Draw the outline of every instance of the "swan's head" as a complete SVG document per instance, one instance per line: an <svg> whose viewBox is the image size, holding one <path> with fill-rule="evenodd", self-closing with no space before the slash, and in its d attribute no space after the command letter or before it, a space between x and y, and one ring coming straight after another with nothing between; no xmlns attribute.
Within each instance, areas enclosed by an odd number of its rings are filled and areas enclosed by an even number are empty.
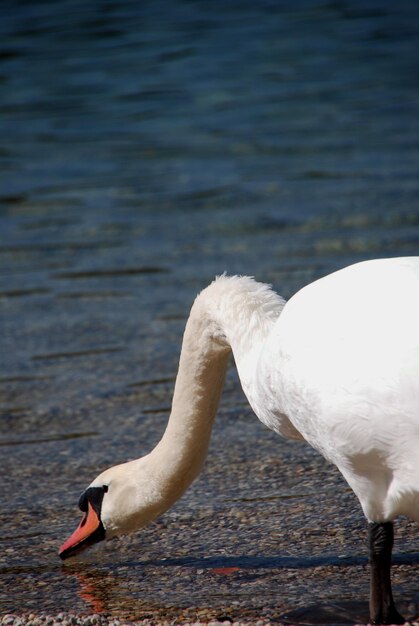
<svg viewBox="0 0 419 626"><path fill-rule="evenodd" d="M142 527L161 513L166 509L164 495L158 485L158 481L151 467L148 456L110 468L98 476L84 492L80 497L79 506L84 515L78 527L68 539L64 542L59 551L60 558L65 559L98 542Z"/></svg>

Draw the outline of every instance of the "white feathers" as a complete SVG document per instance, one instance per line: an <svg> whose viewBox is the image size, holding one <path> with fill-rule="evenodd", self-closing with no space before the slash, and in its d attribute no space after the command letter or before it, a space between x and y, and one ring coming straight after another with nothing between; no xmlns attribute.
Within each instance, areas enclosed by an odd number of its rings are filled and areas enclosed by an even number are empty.
<svg viewBox="0 0 419 626"><path fill-rule="evenodd" d="M419 257L370 261L354 265L321 279L298 292L288 303L269 341L269 349L263 359L267 367L276 360L276 391L280 410L289 416L294 425L304 438L327 458L337 465L359 498L366 516L371 520L382 521L403 513L418 520L419 464L415 461L419 456Z"/></svg>
<svg viewBox="0 0 419 626"><path fill-rule="evenodd" d="M257 282L252 277L242 276L228 276L224 274L218 278L200 294L209 294L209 298L213 298L222 319L222 326L232 324L232 332L236 335L246 331L250 328L254 330L267 327L276 321L285 305L285 300L273 291L270 285ZM234 321L248 324L246 328L238 329L234 325Z"/></svg>

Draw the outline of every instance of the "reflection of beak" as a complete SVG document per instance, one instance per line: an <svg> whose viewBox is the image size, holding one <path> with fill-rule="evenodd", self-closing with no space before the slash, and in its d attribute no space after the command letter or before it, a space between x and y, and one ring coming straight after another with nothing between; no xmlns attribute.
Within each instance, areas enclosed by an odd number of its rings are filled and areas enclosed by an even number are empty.
<svg viewBox="0 0 419 626"><path fill-rule="evenodd" d="M72 556L86 547L104 539L105 537L105 530L99 517L89 501L87 511L84 515L78 527L73 533L62 545L59 550L59 556L63 559Z"/></svg>
<svg viewBox="0 0 419 626"><path fill-rule="evenodd" d="M70 568L71 576L75 578L79 587L76 592L79 597L86 603L91 611L96 614L104 613L108 604L107 599L108 588L104 589L98 584L98 578L102 579L102 574L90 569L87 575L79 571L75 568ZM107 586L109 583L109 579L107 579Z"/></svg>

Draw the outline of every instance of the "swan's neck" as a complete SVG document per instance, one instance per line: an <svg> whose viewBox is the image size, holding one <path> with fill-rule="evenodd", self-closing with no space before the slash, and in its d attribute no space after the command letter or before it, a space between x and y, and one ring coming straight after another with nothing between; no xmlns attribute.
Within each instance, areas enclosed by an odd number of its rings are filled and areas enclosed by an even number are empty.
<svg viewBox="0 0 419 626"><path fill-rule="evenodd" d="M215 345L207 335L202 321L190 317L185 331L170 417L162 439L151 455L158 454L160 473L164 483L169 505L177 499L200 472L207 453L208 444L223 385L229 352L228 348Z"/></svg>
<svg viewBox="0 0 419 626"><path fill-rule="evenodd" d="M162 439L150 455L158 469L163 492L168 507L179 497L200 471L206 456L213 422L216 414L223 385L229 353L232 348L245 392L246 385L250 385L257 359L257 354L273 324L279 315L284 303L282 299L267 288L248 278L221 277L200 294L194 304L185 329L170 418Z"/></svg>

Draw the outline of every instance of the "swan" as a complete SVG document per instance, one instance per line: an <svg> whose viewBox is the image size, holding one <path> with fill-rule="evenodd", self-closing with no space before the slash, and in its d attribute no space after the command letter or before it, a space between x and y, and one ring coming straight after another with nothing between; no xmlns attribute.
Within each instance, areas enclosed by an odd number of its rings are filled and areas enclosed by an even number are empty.
<svg viewBox="0 0 419 626"><path fill-rule="evenodd" d="M304 287L286 302L269 287L249 277L222 275L197 296L185 328L171 411L165 432L156 447L146 456L108 469L99 475L80 497L79 506L84 515L78 527L61 547L58 554L64 559L93 543L140 528L168 509L198 475L204 462L224 380L229 352L233 352L243 390L252 408L262 423L285 438L306 441L338 468L358 498L368 523L370 574L370 619L372 624L401 624L405 621L396 609L392 594L390 571L393 540L393 519L401 513L419 522L419 256L363 261L334 272Z"/></svg>

